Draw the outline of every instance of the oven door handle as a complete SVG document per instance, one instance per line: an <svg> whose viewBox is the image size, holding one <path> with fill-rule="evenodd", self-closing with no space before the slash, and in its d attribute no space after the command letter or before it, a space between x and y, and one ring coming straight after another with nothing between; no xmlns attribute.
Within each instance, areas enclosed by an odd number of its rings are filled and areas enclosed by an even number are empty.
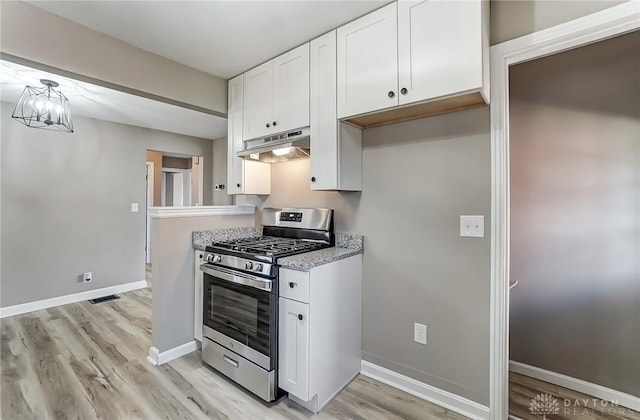
<svg viewBox="0 0 640 420"><path fill-rule="evenodd" d="M243 285L270 292L272 289L272 281L270 280L248 275L238 275L212 268L206 264L202 264L199 269L207 274L217 277L230 282Z"/></svg>

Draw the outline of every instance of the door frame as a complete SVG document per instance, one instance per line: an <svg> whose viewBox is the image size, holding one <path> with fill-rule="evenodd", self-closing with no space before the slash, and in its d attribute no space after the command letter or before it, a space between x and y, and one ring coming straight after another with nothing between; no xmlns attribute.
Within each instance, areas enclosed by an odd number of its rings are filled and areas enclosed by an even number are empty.
<svg viewBox="0 0 640 420"><path fill-rule="evenodd" d="M146 189L147 187L146 196L146 210L145 208L146 215L146 251L145 261L148 265L151 261L150 236L150 207L153 207L154 193L154 172L155 164L151 161L146 161Z"/></svg>
<svg viewBox="0 0 640 420"><path fill-rule="evenodd" d="M491 47L491 149L492 160L491 169L492 186L491 227L491 271L490 346L490 418L496 420L508 418L509 402L509 256L510 249L509 138L509 66L576 48L640 29L640 1L633 0L581 18L496 45Z"/></svg>

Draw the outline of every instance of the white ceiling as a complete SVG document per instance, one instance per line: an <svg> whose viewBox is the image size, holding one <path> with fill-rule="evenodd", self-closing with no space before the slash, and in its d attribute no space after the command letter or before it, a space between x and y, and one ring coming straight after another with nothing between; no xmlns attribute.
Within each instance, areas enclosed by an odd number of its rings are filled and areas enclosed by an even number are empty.
<svg viewBox="0 0 640 420"><path fill-rule="evenodd" d="M33 5L135 46L222 78L228 79L315 37L386 4L389 0L340 1L336 0L314 1L255 1L115 1L94 0L90 1L28 1Z"/></svg>
<svg viewBox="0 0 640 420"><path fill-rule="evenodd" d="M222 78L227 79L385 4L390 0L367 0L345 1L334 0L314 1L297 0L235 1L147 1L76 0L70 1L28 1L33 5L143 49ZM51 79L60 83L60 90L69 98L72 114L109 121L210 139L226 135L226 119L160 102L34 69L6 61L0 61L0 100L15 104L26 85L40 86L39 79Z"/></svg>
<svg viewBox="0 0 640 420"><path fill-rule="evenodd" d="M0 61L0 100L14 104L17 102L26 85L41 86L40 79L52 79L60 84L59 90L69 99L72 117L77 115L158 130L211 139L218 138L226 135L226 118L219 117L164 103L53 74L5 61Z"/></svg>

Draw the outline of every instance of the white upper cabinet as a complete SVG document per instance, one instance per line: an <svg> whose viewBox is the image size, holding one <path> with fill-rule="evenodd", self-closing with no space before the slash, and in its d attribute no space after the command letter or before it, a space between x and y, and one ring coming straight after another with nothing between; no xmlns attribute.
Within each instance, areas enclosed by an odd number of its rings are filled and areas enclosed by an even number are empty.
<svg viewBox="0 0 640 420"><path fill-rule="evenodd" d="M278 57L273 60L273 117L272 124L273 132L279 132L309 126L309 45L308 43Z"/></svg>
<svg viewBox="0 0 640 420"><path fill-rule="evenodd" d="M273 70L272 61L270 61L244 73L244 128L243 139L252 139L260 136L267 135L273 132L271 125L273 114Z"/></svg>
<svg viewBox="0 0 640 420"><path fill-rule="evenodd" d="M443 0L407 1L401 0L371 13L338 29L337 47L338 117L361 127L369 127L483 105L489 102L489 89L488 0Z"/></svg>
<svg viewBox="0 0 640 420"><path fill-rule="evenodd" d="M235 153L243 148L243 143L243 76L241 75L231 79L228 83L228 106L227 117L228 121L227 144L227 190L228 194L238 194L242 193L242 187L244 183L243 176L243 162L241 158L236 157Z"/></svg>
<svg viewBox="0 0 640 420"><path fill-rule="evenodd" d="M337 118L336 44L336 31L334 30L310 42L310 138L312 155L311 160L311 173L310 186L312 190L362 190L362 129L339 122Z"/></svg>
<svg viewBox="0 0 640 420"><path fill-rule="evenodd" d="M424 1L398 1L398 49L400 105L428 99L441 97L455 93L476 90L482 87L482 47L481 43L482 29L481 1L455 1L428 0Z"/></svg>
<svg viewBox="0 0 640 420"><path fill-rule="evenodd" d="M378 110L397 105L398 68L397 61L397 4L393 3L388 5L337 29L337 49L338 117L342 118Z"/></svg>
<svg viewBox="0 0 640 420"><path fill-rule="evenodd" d="M248 140L302 127L309 125L309 44L307 43L276 58L244 73L244 126L243 139Z"/></svg>
<svg viewBox="0 0 640 420"><path fill-rule="evenodd" d="M236 156L237 152L243 149L243 107L244 96L243 92L244 82L243 74L232 79L228 83L228 106L227 159L227 194L254 194L263 195L270 194L270 165L262 162L247 161Z"/></svg>

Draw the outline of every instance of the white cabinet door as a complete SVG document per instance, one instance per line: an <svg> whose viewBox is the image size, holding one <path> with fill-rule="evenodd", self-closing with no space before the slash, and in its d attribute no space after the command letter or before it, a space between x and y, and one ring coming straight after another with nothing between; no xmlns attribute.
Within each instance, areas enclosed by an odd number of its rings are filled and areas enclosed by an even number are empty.
<svg viewBox="0 0 640 420"><path fill-rule="evenodd" d="M272 132L278 132L309 126L309 44L307 43L274 59L273 64L273 109Z"/></svg>
<svg viewBox="0 0 640 420"><path fill-rule="evenodd" d="M228 125L227 148L227 194L241 194L244 183L243 178L243 160L234 154L243 148L243 77L241 74L228 82Z"/></svg>
<svg viewBox="0 0 640 420"><path fill-rule="evenodd" d="M336 31L334 30L321 37L310 42L310 138L312 154L311 161L311 190L317 190L336 189L338 182L338 135L336 75Z"/></svg>
<svg viewBox="0 0 640 420"><path fill-rule="evenodd" d="M481 0L450 1L428 0L424 1L398 1L398 44L400 104L422 101L478 89L482 87L482 9Z"/></svg>
<svg viewBox="0 0 640 420"><path fill-rule="evenodd" d="M273 60L272 60L244 73L244 109L243 140L251 139L263 136L274 132L272 127L273 115Z"/></svg>
<svg viewBox="0 0 640 420"><path fill-rule="evenodd" d="M337 71L338 93L338 117L343 118L378 110L398 105L397 89L398 83L397 24L397 7L395 2L337 29Z"/></svg>
<svg viewBox="0 0 640 420"><path fill-rule="evenodd" d="M195 253L194 270L194 338L199 341L202 341L203 311L203 273L200 269L200 265L204 263L204 252L196 249Z"/></svg>
<svg viewBox="0 0 640 420"><path fill-rule="evenodd" d="M337 118L337 83L336 70L337 66L336 47L337 34L335 30L310 42L310 96L311 148L312 152L310 190L362 190L362 131L358 128L339 122Z"/></svg>
<svg viewBox="0 0 640 420"><path fill-rule="evenodd" d="M305 401L309 401L309 321L308 317L310 305L284 298L279 298L279 353L278 381L279 387L287 391L291 394Z"/></svg>

